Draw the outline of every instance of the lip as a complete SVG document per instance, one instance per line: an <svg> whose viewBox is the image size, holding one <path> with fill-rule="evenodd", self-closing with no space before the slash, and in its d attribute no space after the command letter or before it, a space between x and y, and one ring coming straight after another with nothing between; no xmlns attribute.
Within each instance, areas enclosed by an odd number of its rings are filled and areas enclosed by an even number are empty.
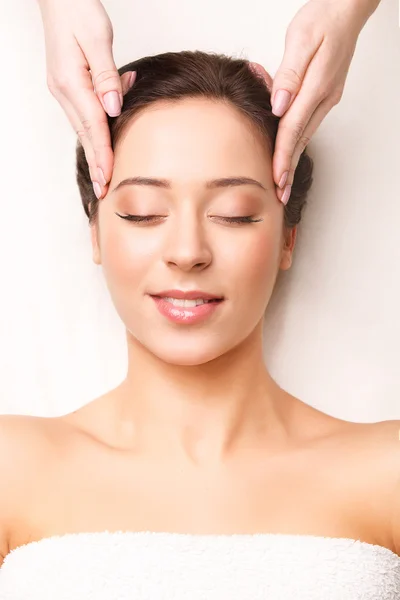
<svg viewBox="0 0 400 600"><path fill-rule="evenodd" d="M166 300L162 297L151 295L150 297L153 299L159 312L170 321L177 324L186 325L192 325L204 321L213 315L220 305L224 304L224 300L213 297L203 299L218 300L196 306L190 307L177 306ZM193 298L188 298L186 294L183 299L195 299ZM195 298L200 298L201 296L196 295ZM172 291L168 291L169 295ZM171 295L170 297L175 297Z"/></svg>
<svg viewBox="0 0 400 600"><path fill-rule="evenodd" d="M160 298L164 297L170 297L178 299L196 299L211 300L215 299L218 300L222 300L224 296L219 296L215 295L199 290L184 291L175 289L171 290L162 291L156 294L150 294L151 296Z"/></svg>

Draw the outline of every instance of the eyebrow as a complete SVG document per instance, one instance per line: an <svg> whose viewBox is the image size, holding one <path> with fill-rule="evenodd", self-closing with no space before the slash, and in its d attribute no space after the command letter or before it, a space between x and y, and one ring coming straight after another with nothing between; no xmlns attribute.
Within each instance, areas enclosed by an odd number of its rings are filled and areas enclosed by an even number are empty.
<svg viewBox="0 0 400 600"><path fill-rule="evenodd" d="M267 189L260 182L252 178L246 177L226 177L207 181L206 184L206 188L211 189L229 187L234 187L244 185L254 185L267 192ZM169 180L163 179L135 176L127 178L118 183L118 185L111 191L114 192L125 186L135 185L142 186L152 186L165 189L171 189L171 183Z"/></svg>

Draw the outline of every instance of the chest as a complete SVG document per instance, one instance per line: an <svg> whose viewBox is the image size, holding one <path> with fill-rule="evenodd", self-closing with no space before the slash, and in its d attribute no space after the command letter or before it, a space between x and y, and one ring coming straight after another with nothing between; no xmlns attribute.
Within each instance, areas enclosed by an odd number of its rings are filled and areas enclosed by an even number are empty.
<svg viewBox="0 0 400 600"><path fill-rule="evenodd" d="M32 494L28 508L18 521L11 543L11 549L33 540L64 533L110 531L145 531L228 534L235 533L281 533L353 538L390 547L386 490L370 483L353 461L317 455L310 451L264 458L258 454L250 454L234 464L200 469L161 457L146 458L112 454L91 446L83 446L59 455L57 459L51 461Z"/></svg>

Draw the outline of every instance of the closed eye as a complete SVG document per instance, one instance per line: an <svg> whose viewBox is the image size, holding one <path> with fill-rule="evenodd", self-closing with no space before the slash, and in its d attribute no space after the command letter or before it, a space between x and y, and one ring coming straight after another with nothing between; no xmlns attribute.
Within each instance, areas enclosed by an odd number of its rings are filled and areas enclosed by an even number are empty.
<svg viewBox="0 0 400 600"><path fill-rule="evenodd" d="M136 222L148 222L158 218L162 218L162 216L158 215L130 215L132 214L124 215L120 215L119 213L115 213L115 214L123 219Z"/></svg>
<svg viewBox="0 0 400 600"><path fill-rule="evenodd" d="M126 215L121 215L115 212L120 218L135 222L148 222L152 221L156 219L163 218L161 215L134 215L130 214ZM263 219L255 219L251 216L234 217L214 216L211 218L216 218L223 221L235 223L250 223L259 222Z"/></svg>
<svg viewBox="0 0 400 600"><path fill-rule="evenodd" d="M220 216L216 217L213 217L224 221L238 223L250 223L259 222L263 220L261 219L255 219L251 216L235 217L227 217Z"/></svg>

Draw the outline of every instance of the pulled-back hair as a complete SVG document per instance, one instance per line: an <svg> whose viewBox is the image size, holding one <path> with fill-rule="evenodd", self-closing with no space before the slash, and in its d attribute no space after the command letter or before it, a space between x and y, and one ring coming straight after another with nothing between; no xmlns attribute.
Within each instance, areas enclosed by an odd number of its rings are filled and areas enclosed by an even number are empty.
<svg viewBox="0 0 400 600"><path fill-rule="evenodd" d="M140 59L125 65L118 70L120 76L127 71L137 71L137 76L133 85L125 95L121 113L118 117L108 117L108 122L113 150L133 117L148 106L159 101L177 101L187 98L205 98L227 102L245 116L249 122L261 135L273 155L279 119L272 113L270 93L262 77L253 72L247 60L229 57L224 55L199 51L182 51L165 53ZM286 227L291 228L300 222L302 210L306 202L306 196L312 182L313 163L305 150L301 156L295 174L290 199L285 208L284 218ZM84 209L90 223L96 222L99 202L95 195L83 147L78 140L76 152L77 180Z"/></svg>

